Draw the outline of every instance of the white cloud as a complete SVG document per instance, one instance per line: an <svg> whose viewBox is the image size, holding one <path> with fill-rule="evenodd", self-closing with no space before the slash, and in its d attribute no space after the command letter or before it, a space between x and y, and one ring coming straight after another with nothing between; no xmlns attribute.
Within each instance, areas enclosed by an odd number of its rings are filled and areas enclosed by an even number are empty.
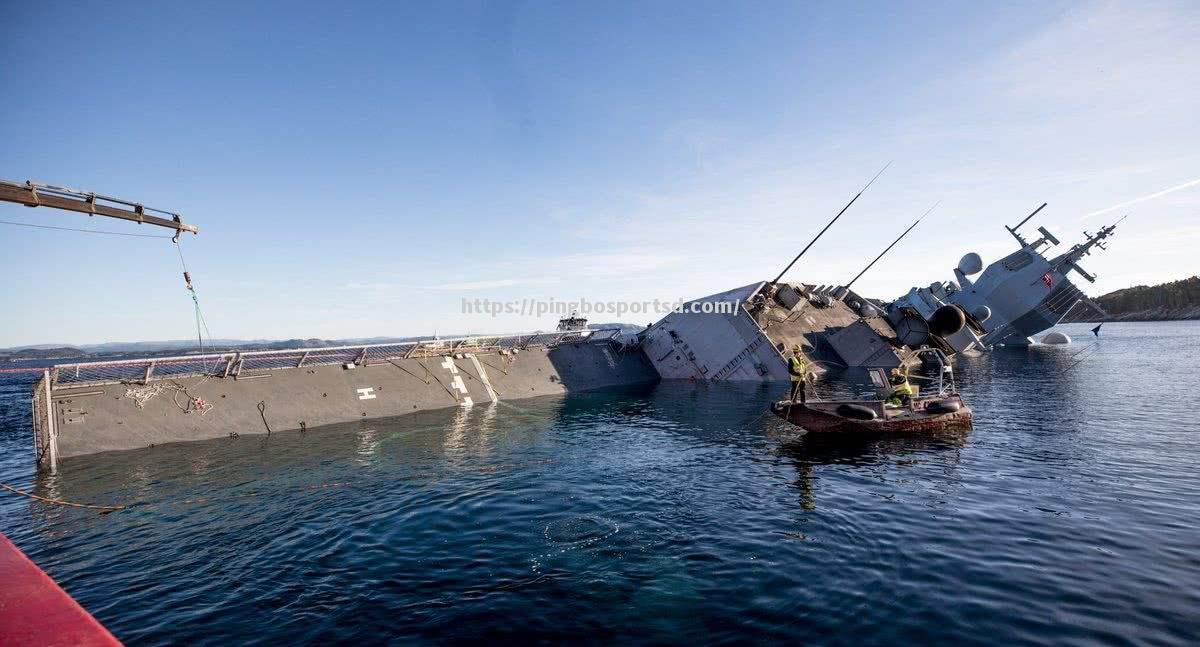
<svg viewBox="0 0 1200 647"><path fill-rule="evenodd" d="M1192 180L1169 188L1119 203L1115 205L1094 211L1083 216L1080 220L1085 220L1120 209L1128 207L1164 196L1199 185L1200 185L1200 178Z"/></svg>
<svg viewBox="0 0 1200 647"><path fill-rule="evenodd" d="M421 289L447 291L470 291L491 289L523 285L540 285L558 282L556 278L526 278L522 279L512 278L487 279L472 281L444 283L420 286Z"/></svg>
<svg viewBox="0 0 1200 647"><path fill-rule="evenodd" d="M350 290L379 291L395 289L397 287L395 284L383 282L349 282L343 287Z"/></svg>
<svg viewBox="0 0 1200 647"><path fill-rule="evenodd" d="M557 283L560 279L553 277L533 277L529 278L509 278L487 279L429 284L408 285L386 282L350 282L345 284L344 289L367 292L395 292L407 290L444 291L469 291L491 289L524 285L541 285Z"/></svg>
<svg viewBox="0 0 1200 647"><path fill-rule="evenodd" d="M564 255L542 260L546 266L570 276L585 277L610 276L630 276L642 273L660 270L679 265L686 257L683 253L669 249L658 250L637 248L627 248L602 252L590 252Z"/></svg>
<svg viewBox="0 0 1200 647"><path fill-rule="evenodd" d="M1154 243L1132 233L1167 229L1175 221L1195 219L1195 203L1183 200L1200 163L1200 121L1194 117L1200 94L1196 61L1200 60L1200 14L1192 4L1105 2L1076 6L1032 33L1021 32L991 56L975 60L945 60L930 70L929 84L897 99L906 105L898 120L863 123L857 140L822 135L820 118L838 124L833 113L786 125L769 139L751 140L726 136L735 128L684 119L663 137L701 158L695 180L631 187L626 195L595 205L572 205L577 234L635 247L650 241L683 258L644 269L700 295L773 275L831 217L884 160L898 161L788 276L794 280L832 282L848 280L935 199L945 198L939 209L860 282L865 291L885 297L900 294L912 285L946 278L962 253L977 249L994 258L1012 251L1014 243L1001 226L1018 221L1044 200L1051 204L1034 222L1051 228L1069 246L1079 233L1064 225L1085 213L1099 214L1133 204L1129 196L1144 196L1108 251L1096 254L1088 263L1104 271L1093 292L1123 288L1125 269L1151 256ZM1158 257L1154 273L1164 282L1195 271L1182 256ZM675 268L687 268L687 275L670 275Z"/></svg>

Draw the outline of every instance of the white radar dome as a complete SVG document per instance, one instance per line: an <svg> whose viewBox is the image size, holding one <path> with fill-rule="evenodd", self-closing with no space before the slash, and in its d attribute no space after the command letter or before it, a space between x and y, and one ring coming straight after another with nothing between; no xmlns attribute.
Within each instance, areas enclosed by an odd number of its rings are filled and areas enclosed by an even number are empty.
<svg viewBox="0 0 1200 647"><path fill-rule="evenodd" d="M968 276L979 273L983 267L982 260L979 254L971 252L964 255L960 260L958 264L959 271Z"/></svg>
<svg viewBox="0 0 1200 647"><path fill-rule="evenodd" d="M1042 344L1059 345L1072 343L1069 336L1060 332L1050 332L1042 338Z"/></svg>

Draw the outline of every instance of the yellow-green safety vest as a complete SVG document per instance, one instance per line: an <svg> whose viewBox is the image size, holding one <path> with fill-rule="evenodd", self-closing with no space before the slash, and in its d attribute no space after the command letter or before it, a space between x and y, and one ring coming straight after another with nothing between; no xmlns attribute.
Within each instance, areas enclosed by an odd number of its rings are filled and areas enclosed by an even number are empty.
<svg viewBox="0 0 1200 647"><path fill-rule="evenodd" d="M909 382L906 380L898 385L894 386L891 392L891 396L895 397L898 396L907 396L911 397L915 394L913 388Z"/></svg>
<svg viewBox="0 0 1200 647"><path fill-rule="evenodd" d="M794 356L789 359L788 365L791 381L796 382L804 380L807 372L807 362L800 358Z"/></svg>

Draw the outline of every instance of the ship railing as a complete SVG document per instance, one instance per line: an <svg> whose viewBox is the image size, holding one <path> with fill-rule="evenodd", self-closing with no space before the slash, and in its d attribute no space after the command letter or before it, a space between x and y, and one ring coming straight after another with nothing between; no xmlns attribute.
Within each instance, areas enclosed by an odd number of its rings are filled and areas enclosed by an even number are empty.
<svg viewBox="0 0 1200 647"><path fill-rule="evenodd" d="M52 472L56 470L57 464L57 436L54 429L54 422L50 416L50 371L46 370L34 388L32 396L32 424L34 454L35 462L39 467L48 468Z"/></svg>
<svg viewBox="0 0 1200 647"><path fill-rule="evenodd" d="M249 373L327 365L375 365L403 359L472 353L476 354L510 352L539 347L551 348L559 344L611 340L621 331L617 328L607 328L512 335L474 336L393 343L314 348L303 348L133 359L56 365L50 369L48 378L53 388L116 383L144 383L198 376L240 377Z"/></svg>
<svg viewBox="0 0 1200 647"><path fill-rule="evenodd" d="M1033 309L1047 321L1052 321L1055 325L1064 319L1067 314L1082 300L1087 298L1085 294L1065 276L1060 279L1057 287L1039 304ZM982 337L983 344L989 347L1002 341L1016 330L1016 324L1018 320L1013 320L999 326Z"/></svg>

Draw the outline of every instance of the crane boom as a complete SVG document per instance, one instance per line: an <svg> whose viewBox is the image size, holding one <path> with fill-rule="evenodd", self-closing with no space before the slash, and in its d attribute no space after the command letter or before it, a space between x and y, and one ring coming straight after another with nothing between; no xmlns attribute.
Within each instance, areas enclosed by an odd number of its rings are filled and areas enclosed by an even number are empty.
<svg viewBox="0 0 1200 647"><path fill-rule="evenodd" d="M147 207L142 204L81 191L27 181L23 183L0 180L0 201L20 204L30 207L44 206L93 215L98 215L168 228L180 232L198 233L198 227L183 222L180 214ZM153 212L170 218L147 214Z"/></svg>

